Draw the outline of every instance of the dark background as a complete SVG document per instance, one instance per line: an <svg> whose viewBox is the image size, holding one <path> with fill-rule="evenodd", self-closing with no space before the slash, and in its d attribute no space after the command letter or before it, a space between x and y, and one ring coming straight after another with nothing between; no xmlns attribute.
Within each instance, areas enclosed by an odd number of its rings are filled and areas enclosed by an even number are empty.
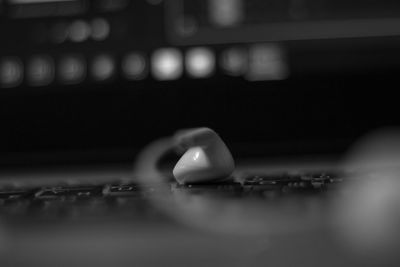
<svg viewBox="0 0 400 267"><path fill-rule="evenodd" d="M342 154L356 140L365 133L381 127L394 126L400 124L398 99L400 62L400 37L390 33L390 36L360 36L348 38L316 38L300 40L275 40L286 50L290 74L287 80L250 82L241 77L233 78L218 70L211 78L194 80L187 76L175 81L157 81L152 77L139 81L129 81L123 78L118 69L112 80L100 83L88 79L77 85L63 85L56 82L44 87L32 87L25 82L15 88L4 88L0 90L0 157L2 165L39 163L124 161L133 159L136 152L153 139L171 134L178 129L188 127L207 126L215 129L226 141L236 157L304 155L319 154ZM45 53L57 58L66 53L79 53L89 57L104 51L115 55L118 61L127 51L142 50L148 57L153 50L162 47L176 47L184 51L193 46L173 42L168 39L168 30L165 26L165 3L151 5L143 1L128 1L126 7L116 11L96 10L94 3L85 13L70 17L32 18L16 19L9 16L7 3L3 3L0 20L1 48L0 56L17 56L24 58L36 53ZM90 17L103 16L110 20L113 31L109 39L100 43L89 41L77 44L68 43L56 45L46 41L33 41L32 37L41 34L33 29L48 29L55 21ZM209 46L218 53L233 45L248 46L248 39L242 42L214 44ZM207 45L206 41L198 45Z"/></svg>

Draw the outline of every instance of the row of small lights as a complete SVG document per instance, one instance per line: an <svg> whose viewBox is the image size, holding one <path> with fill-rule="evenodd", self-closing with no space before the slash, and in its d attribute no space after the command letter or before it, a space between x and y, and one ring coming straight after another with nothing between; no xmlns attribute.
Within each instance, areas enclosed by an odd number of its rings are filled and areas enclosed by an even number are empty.
<svg viewBox="0 0 400 267"><path fill-rule="evenodd" d="M77 55L70 55L62 57L57 63L57 73L54 59L45 55L37 55L30 58L24 68L22 60L16 57L8 57L0 58L0 87L7 88L20 86L24 78L29 86L43 86L50 85L57 78L63 84L78 84L84 81L89 74L94 80L99 82L111 79L116 74L116 59L110 54L101 54L94 57L88 64L83 56ZM160 81L167 81L176 80L182 77L185 70L190 78L207 78L213 75L216 69L216 57L214 51L206 47L195 47L187 50L185 54L175 48L163 48L155 50L152 54L149 63L144 53L138 52L130 52L121 59L121 70L124 77L128 80L141 80L147 78L150 72L154 79ZM277 80L286 79L288 72L282 51L279 46L267 44L268 45L255 45L247 49L240 47L232 47L222 52L220 59L220 65L225 74L233 76L242 76L249 80Z"/></svg>
<svg viewBox="0 0 400 267"><path fill-rule="evenodd" d="M102 41L108 38L111 31L111 27L109 22L106 19L98 17L100 18L95 18L90 21L80 19L69 22L59 22L53 25L49 30L49 36L46 35L46 39L48 38L55 43L62 43L66 41L69 41L77 43L86 41L90 39L97 41ZM41 34L35 34L34 37L37 41L41 41L42 35L44 33L47 33L47 31L38 26L37 31Z"/></svg>

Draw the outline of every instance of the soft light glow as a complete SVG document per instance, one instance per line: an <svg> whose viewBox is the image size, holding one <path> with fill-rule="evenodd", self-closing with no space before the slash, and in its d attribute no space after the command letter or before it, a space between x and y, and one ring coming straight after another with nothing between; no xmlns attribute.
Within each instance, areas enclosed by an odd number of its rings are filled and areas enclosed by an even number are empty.
<svg viewBox="0 0 400 267"><path fill-rule="evenodd" d="M91 34L91 28L89 24L82 20L77 20L70 25L69 33L70 37L71 40L75 42L82 42L88 39Z"/></svg>
<svg viewBox="0 0 400 267"><path fill-rule="evenodd" d="M281 46L274 44L257 44L250 47L249 56L249 68L247 73L246 78L251 81L268 80L282 80L287 78L289 74L289 71L283 48Z"/></svg>
<svg viewBox="0 0 400 267"><path fill-rule="evenodd" d="M30 60L27 66L27 79L29 84L33 86L42 86L50 84L53 81L54 77L54 64L51 58L47 56L35 56L30 59Z"/></svg>
<svg viewBox="0 0 400 267"><path fill-rule="evenodd" d="M62 59L61 60L59 64L59 73L60 79L63 83L68 84L73 84L81 82L86 76L86 63L83 58L79 56L72 55L70 56L66 56Z"/></svg>
<svg viewBox="0 0 400 267"><path fill-rule="evenodd" d="M183 71L182 56L180 51L176 49L170 48L164 48L162 49L156 50L152 56L152 73L154 77L159 80L172 80L177 79L181 76Z"/></svg>
<svg viewBox="0 0 400 267"><path fill-rule="evenodd" d="M96 57L95 57L91 65L91 73L94 79L98 81L101 81L106 80L112 77L115 71L115 63L112 57L108 55L100 55Z"/></svg>
<svg viewBox="0 0 400 267"><path fill-rule="evenodd" d="M21 62L18 58L13 57L9 57L0 60L0 86L4 88L13 87L17 86L22 82L23 78L23 66Z"/></svg>
<svg viewBox="0 0 400 267"><path fill-rule="evenodd" d="M109 36L110 30L110 26L107 20L106 20L102 18L97 18L93 20L92 19L91 26L92 30L91 32L91 36L93 40L100 41L104 40Z"/></svg>
<svg viewBox="0 0 400 267"><path fill-rule="evenodd" d="M231 48L227 50L226 50L222 53L221 60L221 66L224 71L225 72L229 75L236 76L240 76L245 74L247 70L248 66L248 55L246 50L241 48Z"/></svg>
<svg viewBox="0 0 400 267"><path fill-rule="evenodd" d="M223 27L228 27L233 26L239 23L243 20L243 5L242 0L208 0L208 8L209 16L211 20L216 26Z"/></svg>
<svg viewBox="0 0 400 267"><path fill-rule="evenodd" d="M195 78L204 78L210 76L214 72L215 68L215 57L212 51L206 48L193 48L187 52L186 57L186 68L189 75Z"/></svg>
<svg viewBox="0 0 400 267"><path fill-rule="evenodd" d="M126 78L129 79L137 80L142 79L146 76L147 72L147 65L145 57L142 54L133 52L129 54L123 59L122 64L122 70Z"/></svg>

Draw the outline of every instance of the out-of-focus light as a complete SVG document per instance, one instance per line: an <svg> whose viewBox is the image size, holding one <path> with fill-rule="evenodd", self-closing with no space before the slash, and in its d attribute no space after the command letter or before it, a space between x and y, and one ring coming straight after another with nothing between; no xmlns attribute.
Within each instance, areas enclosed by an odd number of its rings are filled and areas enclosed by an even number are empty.
<svg viewBox="0 0 400 267"><path fill-rule="evenodd" d="M14 87L19 85L22 82L23 78L23 66L22 61L15 57L8 57L6 58L0 59L0 86L4 88Z"/></svg>
<svg viewBox="0 0 400 267"><path fill-rule="evenodd" d="M91 34L91 29L90 25L86 22L82 20L76 20L70 25L69 32L70 39L75 42L82 42L88 39Z"/></svg>
<svg viewBox="0 0 400 267"><path fill-rule="evenodd" d="M93 19L91 23L91 30L92 28L91 35L92 39L99 41L105 40L109 35L110 31L110 26L108 22L108 21L102 18L95 18L97 19Z"/></svg>
<svg viewBox="0 0 400 267"><path fill-rule="evenodd" d="M186 68L188 73L191 77L198 78L204 78L210 76L214 72L215 68L215 55L210 49L206 48L194 48L189 50L186 54L186 60L185 58Z"/></svg>
<svg viewBox="0 0 400 267"><path fill-rule="evenodd" d="M127 79L131 79L136 80L142 79L146 76L147 72L147 66L145 57L141 54L139 53L131 53L127 55L123 58L122 65L122 69L123 73Z"/></svg>
<svg viewBox="0 0 400 267"><path fill-rule="evenodd" d="M198 29L198 23L194 17L186 15L176 19L176 30L180 35L184 36L188 36L192 35L196 33Z"/></svg>
<svg viewBox="0 0 400 267"><path fill-rule="evenodd" d="M155 78L159 80L171 80L178 79L182 74L183 70L182 55L180 51L176 49L170 48L165 48L156 50L152 56L151 62L152 64L152 73Z"/></svg>
<svg viewBox="0 0 400 267"><path fill-rule="evenodd" d="M208 0L208 9L209 15L211 22L217 26L224 27L234 26L242 21L243 17L243 5L242 0Z"/></svg>
<svg viewBox="0 0 400 267"><path fill-rule="evenodd" d="M51 58L47 56L35 56L30 59L30 60L27 65L27 67L26 74L29 85L36 86L42 86L50 84L53 81L54 77L54 64Z"/></svg>
<svg viewBox="0 0 400 267"><path fill-rule="evenodd" d="M99 55L94 58L91 65L91 74L94 79L98 81L103 81L108 79L112 77L115 71L115 64L114 60L111 56L102 54L104 55Z"/></svg>
<svg viewBox="0 0 400 267"><path fill-rule="evenodd" d="M61 81L62 82L66 84L75 84L83 81L86 77L86 63L84 59L82 57L74 55L70 55L72 56L66 56L62 58L59 64L59 77Z"/></svg>
<svg viewBox="0 0 400 267"><path fill-rule="evenodd" d="M249 68L245 78L251 81L270 80L282 80L287 78L289 74L289 71L284 51L281 47L275 44L257 44L250 47L249 56Z"/></svg>
<svg viewBox="0 0 400 267"><path fill-rule="evenodd" d="M224 51L221 56L221 62L220 62L222 70L225 72L229 75L235 76L239 76L243 75L247 72L248 64L248 54L246 50L241 48L231 48L229 49Z"/></svg>

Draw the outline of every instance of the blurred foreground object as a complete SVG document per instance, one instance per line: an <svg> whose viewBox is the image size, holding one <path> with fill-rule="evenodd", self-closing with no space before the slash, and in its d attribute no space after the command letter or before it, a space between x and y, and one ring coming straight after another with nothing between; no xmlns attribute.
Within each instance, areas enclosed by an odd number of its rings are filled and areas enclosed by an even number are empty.
<svg viewBox="0 0 400 267"><path fill-rule="evenodd" d="M347 187L344 198L339 198L336 217L339 223L339 236L350 249L369 259L383 261L388 264L399 262L400 233L400 129L388 129L376 132L367 136L357 143L351 152L344 167L356 173Z"/></svg>

